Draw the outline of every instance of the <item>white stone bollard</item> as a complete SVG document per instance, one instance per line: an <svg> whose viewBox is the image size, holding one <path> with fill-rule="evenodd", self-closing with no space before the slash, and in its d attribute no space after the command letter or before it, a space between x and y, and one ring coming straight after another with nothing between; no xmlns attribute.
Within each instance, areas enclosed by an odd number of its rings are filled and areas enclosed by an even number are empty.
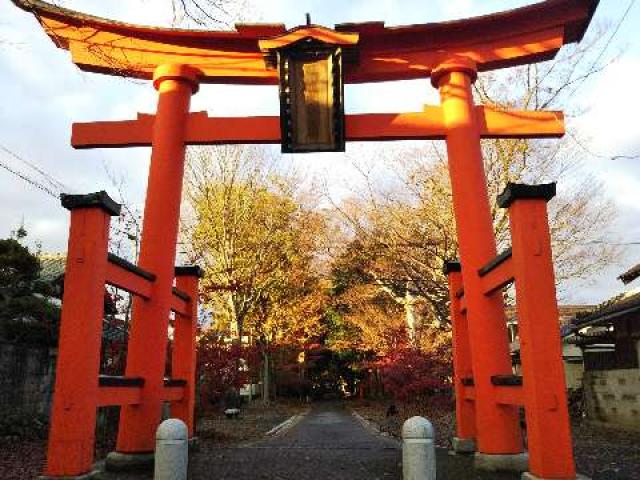
<svg viewBox="0 0 640 480"><path fill-rule="evenodd" d="M419 416L415 416L405 421L402 428L402 432L403 480L436 480L436 463L434 437L434 430L431 422L424 418Z"/></svg>
<svg viewBox="0 0 640 480"><path fill-rule="evenodd" d="M163 421L159 426L156 433L155 463L154 480L187 480L188 455L188 430L186 425L183 421L174 418Z"/></svg>

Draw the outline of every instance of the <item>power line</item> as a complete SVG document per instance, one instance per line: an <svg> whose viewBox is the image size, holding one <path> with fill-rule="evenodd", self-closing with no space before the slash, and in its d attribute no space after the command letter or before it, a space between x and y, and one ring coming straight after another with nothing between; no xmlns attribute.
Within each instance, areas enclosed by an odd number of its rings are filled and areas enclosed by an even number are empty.
<svg viewBox="0 0 640 480"><path fill-rule="evenodd" d="M613 32L600 52L598 56L594 61L591 68L593 69L597 64L600 60L609 46L613 39L616 35L627 17L631 9L635 5L636 0L630 0L630 2L622 16L616 26Z"/></svg>
<svg viewBox="0 0 640 480"><path fill-rule="evenodd" d="M640 245L640 241L620 242L611 242L607 241L593 240L594 241L589 241L582 243L585 244L600 244L604 245L621 246L636 246Z"/></svg>
<svg viewBox="0 0 640 480"><path fill-rule="evenodd" d="M20 178L31 185L40 190L46 193L56 199L59 199L59 194L37 181L29 177L23 173L13 169L1 160L0 161L0 168L2 168L14 175Z"/></svg>
<svg viewBox="0 0 640 480"><path fill-rule="evenodd" d="M605 44L591 65L587 72L590 72L594 70L620 29L634 5L637 0L630 0L630 1L625 11L616 25L612 33L607 40ZM589 74L586 74L571 92L570 97L581 87L589 76Z"/></svg>
<svg viewBox="0 0 640 480"><path fill-rule="evenodd" d="M0 143L0 149L13 158L19 161L34 170L44 178L50 185L52 187L56 190L63 191L70 191L71 189L61 182L56 179L33 162L27 160L20 156L16 153Z"/></svg>

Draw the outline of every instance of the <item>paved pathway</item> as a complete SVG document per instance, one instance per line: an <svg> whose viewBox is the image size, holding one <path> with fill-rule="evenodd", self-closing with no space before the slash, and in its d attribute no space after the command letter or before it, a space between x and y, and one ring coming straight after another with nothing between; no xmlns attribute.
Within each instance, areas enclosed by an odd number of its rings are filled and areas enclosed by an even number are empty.
<svg viewBox="0 0 640 480"><path fill-rule="evenodd" d="M243 447L223 448L199 453L192 461L192 479L197 480L211 479L222 480L254 480L258 479L289 480L318 480L322 479L341 480L401 479L401 452L399 443L392 439L374 434L367 429L344 408L334 404L318 404L296 425L286 432L273 438Z"/></svg>
<svg viewBox="0 0 640 480"><path fill-rule="evenodd" d="M288 431L267 440L236 447L205 446L190 458L190 480L387 480L400 480L402 476L400 443L392 438L382 436L365 427L341 404L314 404L310 413ZM438 448L436 452L438 475L438 480L519 480L521 475L474 471L471 456L452 456L444 449ZM151 480L151 474L120 474L108 473L100 477L105 480Z"/></svg>

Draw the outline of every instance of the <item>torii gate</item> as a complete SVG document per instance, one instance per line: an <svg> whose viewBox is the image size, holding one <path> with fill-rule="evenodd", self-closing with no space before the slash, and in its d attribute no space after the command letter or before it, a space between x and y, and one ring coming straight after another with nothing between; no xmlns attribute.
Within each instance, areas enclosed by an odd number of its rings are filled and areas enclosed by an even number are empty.
<svg viewBox="0 0 640 480"><path fill-rule="evenodd" d="M108 218L118 208L105 194L65 197L62 204L72 210L67 277L46 475L54 478L83 475L92 470L96 406L122 405L117 447L118 455L131 458L152 452L163 400L178 401L173 415L192 420L194 374L190 327L184 329L179 380L163 380L169 313L172 309L193 320L198 271L174 269L186 144L282 143L284 151L295 151L300 132L291 133L291 106L290 77L296 74L285 56L303 44L332 52L333 109L326 118L330 129L322 148L340 150L346 141L362 141L439 139L446 140L461 263L448 265L452 295L452 321L455 332L455 368L459 450L477 448L476 459L492 468L508 465L524 450L517 406L525 405L529 434L529 478L575 479L575 473L557 324L558 317L544 202L553 196L554 186L510 185L501 197L501 207L510 208L514 253L497 256L480 145L480 138L552 138L564 135L562 112L507 111L473 104L472 87L478 72L552 59L564 44L580 41L599 2L595 0L551 0L501 13L450 22L393 27L376 22L337 25L333 30L312 24L288 30L281 24L238 24L235 31L195 31L138 26L82 14L35 0L13 0L17 6L33 13L56 45L70 51L74 64L87 71L152 80L159 96L156 115L139 115L135 120L73 124L72 145L76 148L152 146L139 267L105 255ZM342 115L342 84L426 78L440 91L441 105L411 113ZM96 346L101 312L101 294L105 281L128 288L136 294L125 378L98 381ZM190 98L202 83L280 85L282 117L216 118L189 112ZM512 375L501 287L515 278L523 342L524 381ZM172 288L176 273L193 280L180 281L188 295ZM78 330L91 336L91 342L78 342ZM68 293L72 290L83 299L75 302Z"/></svg>

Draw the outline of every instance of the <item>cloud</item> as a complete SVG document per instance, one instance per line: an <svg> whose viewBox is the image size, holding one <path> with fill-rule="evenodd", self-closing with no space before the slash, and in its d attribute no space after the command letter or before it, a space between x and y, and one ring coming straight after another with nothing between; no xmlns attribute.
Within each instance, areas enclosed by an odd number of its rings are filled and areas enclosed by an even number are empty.
<svg viewBox="0 0 640 480"><path fill-rule="evenodd" d="M640 56L634 56L628 55L609 66L598 76L596 81L584 94L591 105L590 109L579 121L580 126L586 134L590 136L592 145L595 151L607 156L620 155L640 155L640 135L638 135L638 113L640 109L640 96L634 79L640 78Z"/></svg>

